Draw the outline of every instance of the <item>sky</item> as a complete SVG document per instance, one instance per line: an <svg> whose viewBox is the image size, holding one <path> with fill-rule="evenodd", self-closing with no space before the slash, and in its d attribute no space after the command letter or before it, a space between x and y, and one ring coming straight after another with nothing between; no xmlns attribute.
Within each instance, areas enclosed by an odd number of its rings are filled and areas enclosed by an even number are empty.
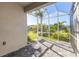
<svg viewBox="0 0 79 59"><path fill-rule="evenodd" d="M72 4L71 2L59 2L55 4L54 4L44 7L45 8L46 8L49 14L50 18L50 24L58 23L57 22L59 18L60 23L62 21L64 21L66 22L65 25L69 25L70 23L70 16L66 14L69 14ZM35 17L29 14L27 14L27 25L33 25L37 24L37 17ZM46 13L46 11L43 19L43 24L48 24L48 20L46 19L48 19L48 15ZM57 16L57 12L59 14L59 17L55 17ZM60 16L60 15L64 15L62 16Z"/></svg>

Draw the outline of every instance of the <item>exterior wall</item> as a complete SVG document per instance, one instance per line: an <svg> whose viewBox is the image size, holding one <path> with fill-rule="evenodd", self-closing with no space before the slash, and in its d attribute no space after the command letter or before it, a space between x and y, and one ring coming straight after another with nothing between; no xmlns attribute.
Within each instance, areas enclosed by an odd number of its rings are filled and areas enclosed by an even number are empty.
<svg viewBox="0 0 79 59"><path fill-rule="evenodd" d="M22 7L15 3L0 3L0 56L2 56L6 54L14 51L23 47L27 45L26 34L25 36L26 31L25 28L26 22L25 15L24 11ZM3 41L7 42L6 43L6 45L3 45Z"/></svg>

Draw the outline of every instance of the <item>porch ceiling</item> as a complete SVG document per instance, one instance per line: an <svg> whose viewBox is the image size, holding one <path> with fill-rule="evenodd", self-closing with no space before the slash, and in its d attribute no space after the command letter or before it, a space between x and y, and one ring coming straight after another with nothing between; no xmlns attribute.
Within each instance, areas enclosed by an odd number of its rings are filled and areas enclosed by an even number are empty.
<svg viewBox="0 0 79 59"><path fill-rule="evenodd" d="M40 7L45 5L49 2L34 2L24 7L24 11L26 12L27 11L32 10L36 8L40 8Z"/></svg>
<svg viewBox="0 0 79 59"><path fill-rule="evenodd" d="M17 4L21 5L24 9L25 12L31 10L35 9L36 8L40 8L49 4L54 3L56 2L50 2L52 3L46 2L17 2Z"/></svg>
<svg viewBox="0 0 79 59"><path fill-rule="evenodd" d="M34 2L17 2L17 4L22 5L20 6L24 7L31 4L32 3Z"/></svg>

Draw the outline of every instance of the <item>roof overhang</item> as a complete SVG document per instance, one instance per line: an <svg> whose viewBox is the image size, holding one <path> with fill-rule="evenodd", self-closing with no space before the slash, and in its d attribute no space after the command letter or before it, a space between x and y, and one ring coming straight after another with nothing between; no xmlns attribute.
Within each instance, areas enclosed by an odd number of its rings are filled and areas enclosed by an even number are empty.
<svg viewBox="0 0 79 59"><path fill-rule="evenodd" d="M26 12L32 10L33 12L33 10L41 8L50 4L56 3L54 2L34 2L24 7L24 12Z"/></svg>
<svg viewBox="0 0 79 59"><path fill-rule="evenodd" d="M15 2L24 8L24 12L31 11L41 8L50 4L56 3L54 2Z"/></svg>

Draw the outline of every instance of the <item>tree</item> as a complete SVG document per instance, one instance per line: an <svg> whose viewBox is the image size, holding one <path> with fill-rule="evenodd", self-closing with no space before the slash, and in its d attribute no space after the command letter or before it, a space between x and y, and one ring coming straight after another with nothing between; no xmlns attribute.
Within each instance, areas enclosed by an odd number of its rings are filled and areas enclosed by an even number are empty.
<svg viewBox="0 0 79 59"><path fill-rule="evenodd" d="M55 23L55 24L50 26L50 31L53 32L57 31L58 27L58 23L59 25L59 30L62 30L62 26L63 28L64 26L65 21L61 21L63 22Z"/></svg>
<svg viewBox="0 0 79 59"><path fill-rule="evenodd" d="M41 31L41 38L43 35L43 28L42 24L43 16L44 15L43 11L41 11L40 9L36 11L35 16L40 19ZM39 31L38 27L37 29L37 33ZM37 21L38 26L39 25L38 22L38 18Z"/></svg>

